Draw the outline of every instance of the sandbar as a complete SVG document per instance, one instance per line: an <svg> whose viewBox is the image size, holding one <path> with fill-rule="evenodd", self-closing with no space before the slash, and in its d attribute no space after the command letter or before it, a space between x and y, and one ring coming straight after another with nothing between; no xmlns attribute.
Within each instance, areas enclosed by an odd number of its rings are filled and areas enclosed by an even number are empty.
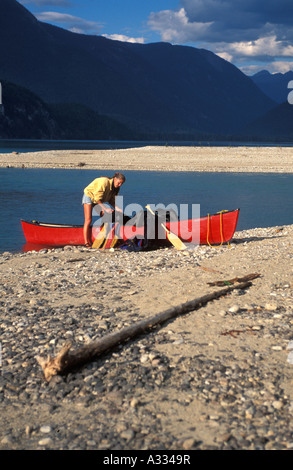
<svg viewBox="0 0 293 470"><path fill-rule="evenodd" d="M52 150L20 153L16 152L0 154L0 167L75 169L89 169L123 171L157 171L210 172L237 172L260 173L293 173L293 148L281 145L276 147L264 146L227 146L223 147L211 146L196 146L192 147L182 146L150 146L100 150Z"/></svg>

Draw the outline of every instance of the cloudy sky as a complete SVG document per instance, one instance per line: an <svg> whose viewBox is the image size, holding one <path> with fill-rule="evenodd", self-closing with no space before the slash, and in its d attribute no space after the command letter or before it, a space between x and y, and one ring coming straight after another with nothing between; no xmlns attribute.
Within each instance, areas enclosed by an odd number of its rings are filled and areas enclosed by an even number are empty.
<svg viewBox="0 0 293 470"><path fill-rule="evenodd" d="M207 49L231 62L249 75L264 69L273 73L293 70L293 0L17 0L22 4L40 20L76 32L86 34L103 35L109 38L132 42L147 43L161 41Z"/></svg>

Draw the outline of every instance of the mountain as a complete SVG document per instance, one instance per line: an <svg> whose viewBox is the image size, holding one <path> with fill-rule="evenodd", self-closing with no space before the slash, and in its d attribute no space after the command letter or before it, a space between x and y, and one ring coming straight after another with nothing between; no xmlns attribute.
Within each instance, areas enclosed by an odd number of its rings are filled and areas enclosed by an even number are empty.
<svg viewBox="0 0 293 470"><path fill-rule="evenodd" d="M76 103L60 103L48 105L51 114L58 126L58 134L56 139L67 140L135 140L144 139L141 135L136 133L123 124L111 118L100 115L90 108L82 104Z"/></svg>
<svg viewBox="0 0 293 470"><path fill-rule="evenodd" d="M265 70L263 70L250 77L253 81L266 95L279 104L284 103L287 99L289 93L288 84L293 78L293 71L289 71L283 74L279 73L272 74Z"/></svg>
<svg viewBox="0 0 293 470"><path fill-rule="evenodd" d="M74 139L81 140L117 140L130 139L134 137L134 133L122 124L110 118L98 115L96 112L84 105L71 103L47 104L31 91L6 81L0 80L5 96L5 105L0 113L0 139L47 139L70 140Z"/></svg>
<svg viewBox="0 0 293 470"><path fill-rule="evenodd" d="M208 134L212 136L236 134L252 121L274 107L275 102L260 91L253 81L233 65L206 50L183 46L173 46L167 43L145 44L133 44L110 40L103 37L76 34L39 21L27 10L15 0L0 0L0 77L30 90L48 104L75 103L91 108L94 112L120 122L137 132L149 135L195 135ZM5 107L5 93L3 93L3 102Z"/></svg>
<svg viewBox="0 0 293 470"><path fill-rule="evenodd" d="M24 139L28 138L35 139L46 139L55 138L57 131L58 125L52 116L48 107L42 100L29 90L1 80L3 91L5 94L5 105L0 116L0 138L10 139L15 138Z"/></svg>
<svg viewBox="0 0 293 470"><path fill-rule="evenodd" d="M284 102L266 113L262 116L251 123L245 128L245 132L246 138L253 140L264 139L262 140L279 142L282 141L293 141L293 106L287 102Z"/></svg>

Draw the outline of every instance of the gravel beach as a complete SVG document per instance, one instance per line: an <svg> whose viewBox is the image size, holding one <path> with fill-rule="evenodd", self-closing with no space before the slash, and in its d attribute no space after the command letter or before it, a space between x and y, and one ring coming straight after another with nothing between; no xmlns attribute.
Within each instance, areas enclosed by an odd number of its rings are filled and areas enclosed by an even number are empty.
<svg viewBox="0 0 293 470"><path fill-rule="evenodd" d="M188 453L193 450L288 450L293 448L293 225L236 231L231 244L218 247L191 246L184 252L171 247L147 252L134 252L116 249L104 251L68 246L63 248L36 252L0 254L1 301L0 450L183 450ZM219 290L252 273L259 274L246 289L236 289L225 295L121 345L63 376L56 375L47 383L37 357L56 356L66 341L71 340L73 350L98 340L113 332L188 301ZM53 166L84 163L86 167L151 170L156 159L142 157L139 164L136 155L145 155L146 149L113 150L113 163L109 160L110 151L97 161L96 153L58 152L40 154L0 155L1 166ZM247 156L236 165L218 149L208 149L219 153L219 161L211 167L212 157L205 159L205 148L199 150L200 158L185 157L178 162L181 170L205 171L257 171L292 172L292 149L270 149L275 158L265 157L265 152L258 153L263 162L257 166L253 148L239 148L232 151ZM179 150L162 148L162 159L158 158L155 169L179 170L170 163ZM169 155L169 162L165 162L164 155ZM248 163L251 158L255 163L255 167Z"/></svg>
<svg viewBox="0 0 293 470"><path fill-rule="evenodd" d="M266 147L262 146L256 147L243 146L221 147L214 146L198 147L177 147L167 146L153 146L130 148L99 150L57 150L22 153L14 152L0 155L0 167L50 168L87 169L93 169L123 171L129 170L148 171L200 171L223 172L254 172L277 173L293 173L293 147Z"/></svg>

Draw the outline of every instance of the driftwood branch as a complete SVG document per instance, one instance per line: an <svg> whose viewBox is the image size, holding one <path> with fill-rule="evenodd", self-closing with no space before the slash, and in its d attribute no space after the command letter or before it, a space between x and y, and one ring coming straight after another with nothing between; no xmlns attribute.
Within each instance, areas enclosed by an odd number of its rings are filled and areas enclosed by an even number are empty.
<svg viewBox="0 0 293 470"><path fill-rule="evenodd" d="M171 319L187 313L196 310L211 301L220 298L235 289L245 289L253 284L248 282L242 282L208 294L164 311L156 315L136 323L117 332L111 333L100 340L88 344L70 353L71 343L67 342L63 347L55 358L49 357L45 358L37 357L38 362L42 368L45 378L48 382L56 375L63 375L67 373L71 370L81 366L93 360L103 353L107 352L121 344L145 333L155 327L162 324Z"/></svg>
<svg viewBox="0 0 293 470"><path fill-rule="evenodd" d="M240 278L238 277L232 278L234 279L216 281L207 283L211 286L220 286L231 285L237 283L243 282L250 281L259 277L260 277L260 274L258 273L252 273Z"/></svg>

